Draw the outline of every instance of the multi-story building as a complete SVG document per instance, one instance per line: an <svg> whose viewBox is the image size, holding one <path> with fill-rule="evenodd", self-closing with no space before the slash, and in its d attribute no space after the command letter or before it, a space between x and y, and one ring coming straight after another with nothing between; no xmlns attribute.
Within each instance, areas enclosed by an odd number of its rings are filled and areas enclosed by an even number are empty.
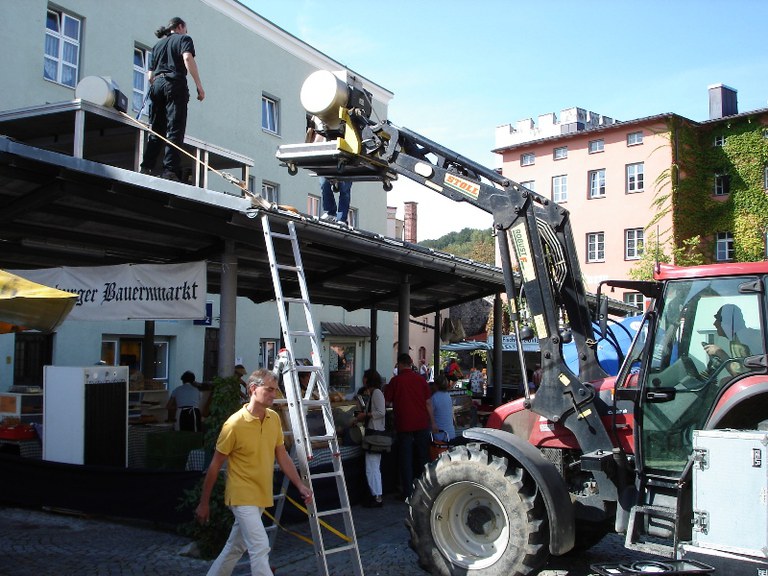
<svg viewBox="0 0 768 576"><path fill-rule="evenodd" d="M5 81L0 89L0 140L5 171L1 186L0 266L22 272L35 268L203 262L207 270L206 320L66 320L53 335L34 332L0 335L0 387L41 384L43 364L88 366L100 362L138 366L156 383L173 387L182 371L193 370L201 380L232 373L237 362L249 369L271 367L282 338L261 226L249 224L256 215L240 187L221 175L225 171L300 223L305 273L312 275L313 315L330 384L347 393L359 387L364 369L372 366L389 375L395 312L423 315L454 300L492 294L503 286L500 271L484 264L454 261L447 255L427 254L386 238L388 231L386 195L380 183L355 182L351 195L350 228L318 221L321 193L317 179L305 170L293 175L274 158L278 146L304 142L308 118L299 98L304 80L315 70L340 71L371 94L373 116L385 119L392 93L259 16L235 0L169 0L159 5L148 0L105 6L101 0L12 0L0 3L0 33L14 54L0 65ZM139 173L150 52L157 39L153 32L177 16L184 19L195 44L197 62L206 94L204 101L190 100L185 145L183 184ZM127 95L127 110L92 95L105 85ZM52 170L54 184L38 187L41 170ZM294 347L298 358L311 356L310 343ZM455 276L471 278L458 289L446 290Z"/></svg>
<svg viewBox="0 0 768 576"><path fill-rule="evenodd" d="M623 122L580 108L563 109L559 119L552 113L540 116L536 124L530 119L496 128L496 152L502 156L502 173L537 193L564 206L570 212L573 233L587 290L595 293L600 281L609 278L626 278L639 263L644 251L657 249L671 257L675 249L684 249L686 240L698 237L701 242L688 250L698 251L704 262L763 259L765 252L765 229L768 219L765 197L768 181L765 126L768 122L768 109L738 114L735 90L722 85L710 86L710 120L698 123L670 112ZM622 297L626 303L641 304L641 294L625 292Z"/></svg>
<svg viewBox="0 0 768 576"><path fill-rule="evenodd" d="M0 34L13 55L0 64L4 81L0 93L0 115L75 101L78 84L87 77L109 77L128 98L128 114L146 122L147 68L156 30L177 15L184 19L195 44L196 58L207 97L201 102L191 99L186 133L191 152L207 159L208 152L234 159L246 169L250 189L279 204L290 205L311 216L320 216L320 186L307 172L291 176L275 159L275 151L280 144L302 141L306 127L306 114L298 98L304 78L317 69L342 70L344 66L266 20L235 0L168 0L160 4L149 0L105 5L101 0L13 0L0 3ZM66 322L57 331L55 350L48 335L24 334L0 336L1 355L10 360L0 367L0 383L30 383L21 358L40 357L34 364L49 363L88 365L106 359L118 363L127 358L140 363L145 331L142 320L100 323ZM210 326L181 320L155 323L156 378L175 385L181 372L191 368L200 379L213 377L219 370L216 359L220 310L218 295L210 294ZM365 330L345 330L338 327L369 327L370 314L368 310L347 311L335 306L316 306L315 321L325 326L322 342L330 360L341 349L346 357L349 387L357 385L369 364L371 339ZM235 359L250 370L272 364L281 333L273 304L257 305L242 296L239 300ZM352 192L351 224L373 233L386 234L386 194L374 183L356 183ZM378 359L387 367L392 339L392 313L382 312L378 327ZM358 77L372 95L375 113L384 118L392 93L372 81ZM211 174L205 188L240 195L239 189ZM50 145L45 134L31 144ZM106 149L98 159L110 164ZM309 349L297 352L308 357Z"/></svg>

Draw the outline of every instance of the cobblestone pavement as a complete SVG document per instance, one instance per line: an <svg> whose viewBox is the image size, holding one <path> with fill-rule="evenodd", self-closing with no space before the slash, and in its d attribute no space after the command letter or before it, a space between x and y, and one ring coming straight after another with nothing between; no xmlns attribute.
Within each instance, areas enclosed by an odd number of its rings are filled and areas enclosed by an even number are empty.
<svg viewBox="0 0 768 576"><path fill-rule="evenodd" d="M180 555L181 550L190 543L188 539L173 532L158 530L147 524L15 508L0 507L0 576L75 576L204 575L211 562ZM408 548L408 534L403 522L406 512L406 504L387 497L384 508L372 509L355 506L353 514L365 576L425 576L416 561L416 555ZM599 562L612 562L641 559L644 555L625 550L620 537L611 534L589 552L554 559L540 574L544 576L587 576L594 574L589 565ZM286 533L280 533L271 556L271 562L278 576L316 576L318 572L313 547ZM349 553L343 552L329 556L329 573L335 575L352 574ZM245 576L251 573L244 559L235 569L234 576ZM305 523L288 526L299 532L305 529Z"/></svg>

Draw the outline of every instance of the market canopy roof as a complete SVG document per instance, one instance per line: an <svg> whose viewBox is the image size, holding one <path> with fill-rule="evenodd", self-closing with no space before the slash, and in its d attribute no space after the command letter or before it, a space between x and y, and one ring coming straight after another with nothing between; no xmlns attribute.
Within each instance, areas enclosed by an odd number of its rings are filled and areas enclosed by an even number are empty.
<svg viewBox="0 0 768 576"><path fill-rule="evenodd" d="M237 262L237 293L258 303L274 300L270 268L262 232L261 214L250 210L250 201L240 196L143 175L133 170L140 131L113 111L77 100L0 113L0 268L17 269L112 265L131 263L165 264L206 260L208 293L220 294L225 246L232 246ZM296 228L312 303L339 306L348 310L371 309L398 312L402 283L409 283L411 315L419 316L504 291L503 273L499 268L361 230L349 230L288 211L269 211L268 216L273 232L286 232L290 221ZM202 156L216 161L218 169L241 169L245 175L251 159L199 142L193 144ZM294 275L283 280L284 296L299 296L299 288ZM279 259L292 257L290 247L277 247ZM617 312L635 310L618 302Z"/></svg>
<svg viewBox="0 0 768 576"><path fill-rule="evenodd" d="M0 333L16 332L27 329L33 329L48 332L53 331L65 318L77 301L77 295L30 281L7 272L0 270Z"/></svg>
<svg viewBox="0 0 768 576"><path fill-rule="evenodd" d="M208 293L220 293L222 258L226 244L232 242L238 266L237 293L258 303L275 299L259 215L250 211L250 202L242 197L156 178L129 170L30 146L0 135L0 267L19 269L147 263L162 264L204 260L208 262ZM398 311L402 281L409 282L411 314L420 315L503 291L503 274L498 268L361 230L347 230L290 212L269 211L270 228L275 232L286 232L289 221L295 224L312 303L340 306L348 310L376 308L387 311ZM283 281L285 296L299 296L295 275ZM278 257L290 258L288 245Z"/></svg>

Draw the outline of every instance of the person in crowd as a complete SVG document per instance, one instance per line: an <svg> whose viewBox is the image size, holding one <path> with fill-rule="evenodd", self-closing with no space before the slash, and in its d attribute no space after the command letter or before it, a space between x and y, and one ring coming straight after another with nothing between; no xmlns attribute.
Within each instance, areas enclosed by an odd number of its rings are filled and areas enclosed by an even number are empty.
<svg viewBox="0 0 768 576"><path fill-rule="evenodd" d="M529 382L529 388L532 392L537 390L540 386L542 377L542 369L541 364L537 363L531 379Z"/></svg>
<svg viewBox="0 0 768 576"><path fill-rule="evenodd" d="M365 403L364 409L356 415L357 422L363 423L366 434L385 431L386 404L384 396L381 390L382 378L375 369L367 369L363 375L363 384L364 388L359 395ZM381 473L381 452L365 451L365 472L371 498L364 505L368 507L383 507L383 489Z"/></svg>
<svg viewBox="0 0 768 576"><path fill-rule="evenodd" d="M173 390L167 404L168 416L168 421L175 423L174 428L178 431L191 431L196 432L202 430L201 396L201 392L195 385L196 378L194 373L190 371L185 371L181 377L182 385Z"/></svg>
<svg viewBox="0 0 768 576"><path fill-rule="evenodd" d="M473 396L480 396L482 393L482 374L480 370L473 366L470 370L469 378L470 388Z"/></svg>
<svg viewBox="0 0 768 576"><path fill-rule="evenodd" d="M426 380L412 370L413 362L409 354L401 353L397 360L397 374L384 389L385 400L393 406L398 454L403 495L407 498L411 495L414 475L414 462L419 470L427 463L430 440L430 431L435 429L430 390Z"/></svg>
<svg viewBox="0 0 768 576"><path fill-rule="evenodd" d="M130 365L129 372L129 389L132 391L139 390L143 390L145 383L144 376L141 371L138 362Z"/></svg>
<svg viewBox="0 0 768 576"><path fill-rule="evenodd" d="M193 40L187 33L186 21L174 16L166 26L162 26L154 33L159 40L153 48L148 74L150 84L149 95L151 104L150 111L150 122L152 131L148 136L140 169L141 173L152 174L160 152L165 143L162 177L171 180L180 181L182 177L180 149L184 140L187 121L188 104L190 96L187 81L187 74L191 75L196 86L198 100L202 101L206 96L200 79ZM167 139L170 144L163 142L161 136Z"/></svg>
<svg viewBox="0 0 768 576"><path fill-rule="evenodd" d="M458 380L464 377L463 373L458 363L457 358L453 357L449 359L449 361L445 371L448 380L455 384Z"/></svg>
<svg viewBox="0 0 768 576"><path fill-rule="evenodd" d="M249 402L229 418L222 427L211 463L206 473L200 500L195 512L198 522L206 523L210 516L210 496L223 464L227 463L225 503L234 514L235 520L226 544L208 571L209 576L230 575L244 552L248 552L252 576L272 574L268 559L270 549L269 540L261 519L264 509L273 506L273 477L275 460L285 475L298 490L305 503L311 500L312 492L303 482L283 443L283 435L278 414L271 409L278 387L276 376L266 369L258 369L248 378Z"/></svg>
<svg viewBox="0 0 768 576"><path fill-rule="evenodd" d="M247 372L246 368L241 364L236 364L234 371L234 376L239 380L240 386L240 395L241 399L244 403L248 401L248 385L246 376Z"/></svg>
<svg viewBox="0 0 768 576"><path fill-rule="evenodd" d="M450 383L444 374L438 374L435 380L435 387L436 389L431 398L433 410L436 431L433 430L433 437L437 440L447 442L452 441L456 436L454 421L453 401L449 393Z"/></svg>

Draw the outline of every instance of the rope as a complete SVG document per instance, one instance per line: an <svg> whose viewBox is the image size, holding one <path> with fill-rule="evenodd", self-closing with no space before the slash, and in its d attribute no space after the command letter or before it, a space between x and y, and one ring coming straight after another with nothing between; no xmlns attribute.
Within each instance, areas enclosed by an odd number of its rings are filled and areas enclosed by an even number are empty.
<svg viewBox="0 0 768 576"><path fill-rule="evenodd" d="M259 195L252 194L247 188L247 184L228 173L217 170L198 158L153 130L150 126L136 119L124 112L119 111L120 114L139 126L140 128L149 132L162 140L167 144L175 148L190 158L196 163L201 165L239 188L255 207L261 208L267 210L274 208L274 206ZM295 208L289 206L281 207L282 209L298 212Z"/></svg>
<svg viewBox="0 0 768 576"><path fill-rule="evenodd" d="M276 521L275 517L265 509L264 514L273 521L274 524L284 531L313 546L313 541L303 535L288 529ZM325 528L346 542L351 542L351 538L336 529L321 519L318 519L319 523ZM285 494L285 498L298 509L308 516L308 510L298 502Z"/></svg>

